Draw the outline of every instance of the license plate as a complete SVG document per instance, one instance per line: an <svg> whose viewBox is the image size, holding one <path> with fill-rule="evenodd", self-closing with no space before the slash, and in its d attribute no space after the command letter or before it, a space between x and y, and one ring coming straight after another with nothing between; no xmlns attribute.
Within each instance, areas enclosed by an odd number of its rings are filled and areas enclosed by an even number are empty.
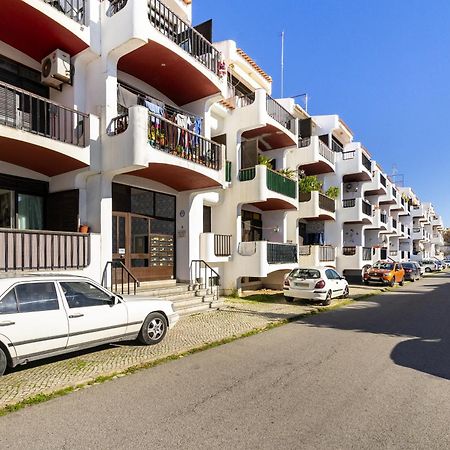
<svg viewBox="0 0 450 450"><path fill-rule="evenodd" d="M308 283L295 283L295 286L298 287L308 287Z"/></svg>
<svg viewBox="0 0 450 450"><path fill-rule="evenodd" d="M380 280L380 277L370 277L371 280L375 280L376 281Z"/></svg>

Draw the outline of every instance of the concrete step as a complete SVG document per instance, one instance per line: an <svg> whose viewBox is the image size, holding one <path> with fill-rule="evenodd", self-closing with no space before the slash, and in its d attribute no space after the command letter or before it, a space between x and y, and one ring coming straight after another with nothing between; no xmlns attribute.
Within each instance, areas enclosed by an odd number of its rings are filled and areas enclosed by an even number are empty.
<svg viewBox="0 0 450 450"><path fill-rule="evenodd" d="M180 316L184 316L203 312L211 311L209 303L205 303L201 302L203 303L198 303L197 305L193 305L185 308L181 308L179 309L175 308L177 312Z"/></svg>
<svg viewBox="0 0 450 450"><path fill-rule="evenodd" d="M189 285L185 284L178 284L171 286L163 286L155 288L149 288L144 285L137 288L137 294L146 293L144 294L156 297L160 297L164 296L165 297L173 295L186 294L193 291L189 291Z"/></svg>
<svg viewBox="0 0 450 450"><path fill-rule="evenodd" d="M195 292L190 292L168 293L170 294L164 293L159 293L159 294L152 291L150 292L146 291L142 291L137 293L136 297L152 297L161 299L166 300L173 301L174 303L180 300L188 299L197 297L198 298L195 294Z"/></svg>
<svg viewBox="0 0 450 450"><path fill-rule="evenodd" d="M202 300L197 297L193 297L191 298L180 299L178 300L173 302L174 307L175 311L181 310L182 309L194 307L199 306L205 304ZM207 304L210 302L206 302Z"/></svg>

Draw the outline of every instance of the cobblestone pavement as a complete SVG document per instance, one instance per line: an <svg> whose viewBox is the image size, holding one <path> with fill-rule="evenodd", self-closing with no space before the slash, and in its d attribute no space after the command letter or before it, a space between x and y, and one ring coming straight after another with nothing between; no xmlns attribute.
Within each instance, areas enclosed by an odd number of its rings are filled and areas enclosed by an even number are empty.
<svg viewBox="0 0 450 450"><path fill-rule="evenodd" d="M104 376L125 370L131 367L181 353L220 340L241 335L252 330L265 327L270 323L294 317L318 308L312 304L298 303L286 303L276 291L263 291L275 295L274 302L259 302L242 299L225 300L224 306L218 311L181 318L177 325L168 334L163 342L155 346L143 346L132 343L124 343L106 346L68 356L44 360L15 368L0 379L0 407L15 403L41 393L50 393L67 387L79 385L91 381L100 376ZM363 287L351 289L352 296L364 295L374 290Z"/></svg>

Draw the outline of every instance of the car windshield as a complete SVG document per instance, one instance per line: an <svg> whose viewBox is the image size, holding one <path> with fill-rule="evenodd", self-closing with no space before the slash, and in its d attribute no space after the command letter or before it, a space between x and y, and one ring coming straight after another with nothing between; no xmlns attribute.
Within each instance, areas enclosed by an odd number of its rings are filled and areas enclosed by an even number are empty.
<svg viewBox="0 0 450 450"><path fill-rule="evenodd" d="M403 267L406 268L413 268L416 266L412 263L403 263Z"/></svg>
<svg viewBox="0 0 450 450"><path fill-rule="evenodd" d="M319 270L311 269L294 269L290 274L289 276L293 278L312 279L316 279L320 278L320 274Z"/></svg>
<svg viewBox="0 0 450 450"><path fill-rule="evenodd" d="M376 269L387 270L393 270L394 266L392 263L378 262L379 263L375 263L372 268Z"/></svg>

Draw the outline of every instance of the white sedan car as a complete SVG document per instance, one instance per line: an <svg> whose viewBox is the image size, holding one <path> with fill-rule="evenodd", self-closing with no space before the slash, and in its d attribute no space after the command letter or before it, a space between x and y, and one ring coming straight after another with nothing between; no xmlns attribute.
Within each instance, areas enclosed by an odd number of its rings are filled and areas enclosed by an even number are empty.
<svg viewBox="0 0 450 450"><path fill-rule="evenodd" d="M332 268L322 267L313 267L309 268L298 268L291 271L284 281L284 295L286 301L291 302L295 299L304 299L318 301L325 305L329 305L332 299L338 297L346 298L349 294L349 287L347 281L337 271Z"/></svg>
<svg viewBox="0 0 450 450"><path fill-rule="evenodd" d="M114 294L88 278L71 276L32 275L13 278L0 278L0 376L9 368L35 360L112 342L137 339L143 344L148 345L156 344L162 340L167 332L178 320L178 314L174 312L172 302L140 297L124 297Z"/></svg>

